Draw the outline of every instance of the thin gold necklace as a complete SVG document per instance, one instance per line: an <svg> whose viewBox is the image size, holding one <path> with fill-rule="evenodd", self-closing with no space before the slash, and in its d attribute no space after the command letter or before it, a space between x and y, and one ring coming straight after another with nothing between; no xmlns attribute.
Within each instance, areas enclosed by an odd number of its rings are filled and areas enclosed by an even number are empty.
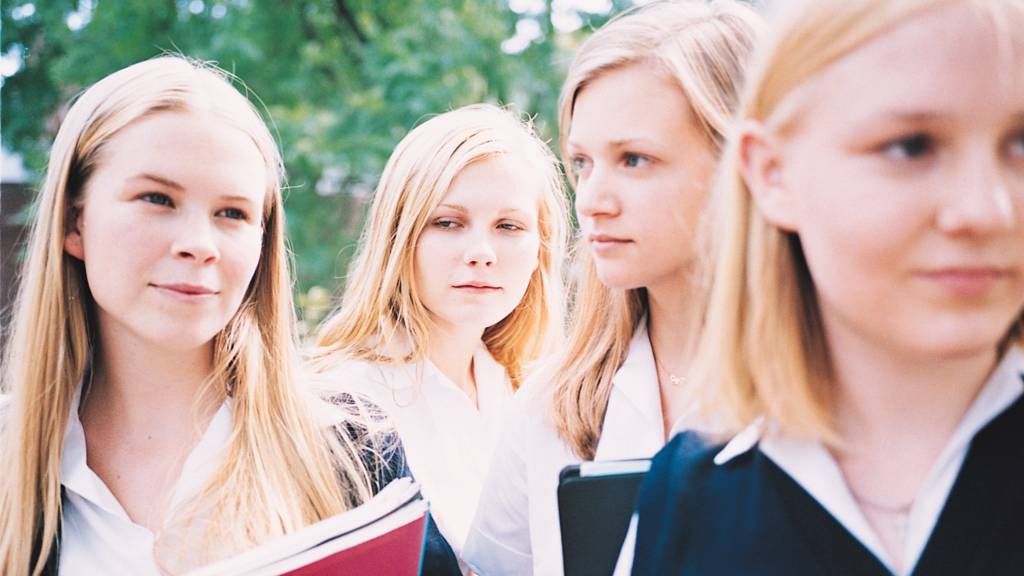
<svg viewBox="0 0 1024 576"><path fill-rule="evenodd" d="M686 381L685 377L681 378L676 376L669 371L662 363L658 358L652 345L652 354L658 367L660 367L669 377L670 383L675 386L680 386L684 385Z"/></svg>

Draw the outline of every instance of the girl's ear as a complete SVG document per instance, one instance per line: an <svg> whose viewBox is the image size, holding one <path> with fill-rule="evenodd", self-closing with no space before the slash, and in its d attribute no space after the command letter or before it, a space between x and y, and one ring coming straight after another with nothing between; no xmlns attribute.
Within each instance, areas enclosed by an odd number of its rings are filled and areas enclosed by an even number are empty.
<svg viewBox="0 0 1024 576"><path fill-rule="evenodd" d="M745 182L758 209L766 221L778 228L790 232L798 232L796 214L792 194L786 184L784 176L784 162L781 141L759 120L747 119L738 128L738 161L740 174Z"/></svg>
<svg viewBox="0 0 1024 576"><path fill-rule="evenodd" d="M77 207L71 207L68 212L67 227L65 234L63 246L65 252L74 257L84 261L84 249L83 242L80 230L81 224L81 209Z"/></svg>

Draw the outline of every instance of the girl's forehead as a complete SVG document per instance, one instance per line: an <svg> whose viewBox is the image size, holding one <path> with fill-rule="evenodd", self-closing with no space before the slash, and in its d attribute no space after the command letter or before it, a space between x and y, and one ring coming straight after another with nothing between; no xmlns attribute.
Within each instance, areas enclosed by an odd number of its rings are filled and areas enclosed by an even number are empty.
<svg viewBox="0 0 1024 576"><path fill-rule="evenodd" d="M1017 34L1010 33L985 12L968 3L958 3L948 7L928 11L902 22L855 48L795 88L786 100L799 101L799 116L839 113L862 124L873 119L925 118L957 118L963 120L1024 114L1024 29L1017 29Z"/></svg>
<svg viewBox="0 0 1024 576"><path fill-rule="evenodd" d="M482 208L505 209L515 209L537 212L541 206L545 182L543 175L522 156L512 153L489 156L475 160L462 168L456 175L437 204L442 207L456 207L460 209Z"/></svg>

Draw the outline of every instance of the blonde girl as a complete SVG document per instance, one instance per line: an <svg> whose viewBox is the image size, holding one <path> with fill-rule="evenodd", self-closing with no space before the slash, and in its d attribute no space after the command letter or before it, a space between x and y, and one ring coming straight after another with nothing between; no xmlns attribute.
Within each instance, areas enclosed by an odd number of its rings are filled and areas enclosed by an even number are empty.
<svg viewBox="0 0 1024 576"><path fill-rule="evenodd" d="M597 31L584 45L571 66L560 100L560 126L563 161L572 170L580 232L575 250L573 318L568 342L555 361L527 385L511 414L491 469L464 559L481 574L561 574L563 570L556 495L559 472L564 466L582 461L650 457L662 447L670 430L688 410L680 400L689 347L681 329L694 314L691 243L703 211L747 58L758 34L759 18L745 3L724 0L713 2L668 2L652 4L616 19Z"/></svg>
<svg viewBox="0 0 1024 576"><path fill-rule="evenodd" d="M0 489L0 573L14 575L65 572L143 574L176 573L262 543L365 502L400 467L394 441L373 444L373 422L331 411L301 386L296 374L297 348L280 189L283 170L276 145L257 111L218 68L167 55L137 64L110 75L84 92L70 109L55 140L36 211L3 371L2 449L4 468Z"/></svg>
<svg viewBox="0 0 1024 576"><path fill-rule="evenodd" d="M458 552L468 530L483 479L507 406L532 362L552 350L563 334L562 269L568 225L566 202L556 159L548 148L516 114L492 105L475 105L435 116L410 132L398 145L382 174L339 310L323 325L314 364L329 381L364 392L393 416L407 452L411 471L422 484L442 533Z"/></svg>
<svg viewBox="0 0 1024 576"><path fill-rule="evenodd" d="M1024 426L1022 324L1024 317L1024 4L1018 0L789 0L775 3L776 19L742 101L740 128L727 154L716 204L700 339L690 378L711 409L740 432L723 448L684 434L659 454L641 492L634 574L1019 574L1024 572L1020 543L1024 537Z"/></svg>

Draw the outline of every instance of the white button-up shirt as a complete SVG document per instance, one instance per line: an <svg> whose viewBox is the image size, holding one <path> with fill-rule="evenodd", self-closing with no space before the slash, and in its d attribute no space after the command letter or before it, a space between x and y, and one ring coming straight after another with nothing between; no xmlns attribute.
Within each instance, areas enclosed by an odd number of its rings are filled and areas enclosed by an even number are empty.
<svg viewBox="0 0 1024 576"><path fill-rule="evenodd" d="M323 373L320 378L335 388L362 393L390 415L402 441L410 470L422 487L423 496L430 502L431 512L442 534L458 555L465 541L505 415L512 402L513 392L503 366L497 363L481 343L474 354L473 361L479 407L429 360L407 365L380 365L363 362L345 362Z"/></svg>
<svg viewBox="0 0 1024 576"><path fill-rule="evenodd" d="M544 373L529 380L517 394L488 474L479 506L462 558L476 573L488 576L515 575L562 576L563 568L557 498L558 475L564 466L582 462L551 425L548 416L550 393ZM627 358L614 376L602 432L595 454L596 461L652 457L665 443L661 399L655 363L645 323L634 334Z"/></svg>
<svg viewBox="0 0 1024 576"><path fill-rule="evenodd" d="M62 512L63 528L59 552L59 570L60 575L130 574L134 576L163 576L154 556L155 533L133 522L106 485L87 465L86 442L83 427L78 415L81 392L81 384L75 394L65 435L61 474L61 482L67 492ZM214 416L202 438L189 455L184 464L181 479L177 485L170 504L172 510L208 480L223 458L223 448L227 443L231 429L230 403L227 399Z"/></svg>

